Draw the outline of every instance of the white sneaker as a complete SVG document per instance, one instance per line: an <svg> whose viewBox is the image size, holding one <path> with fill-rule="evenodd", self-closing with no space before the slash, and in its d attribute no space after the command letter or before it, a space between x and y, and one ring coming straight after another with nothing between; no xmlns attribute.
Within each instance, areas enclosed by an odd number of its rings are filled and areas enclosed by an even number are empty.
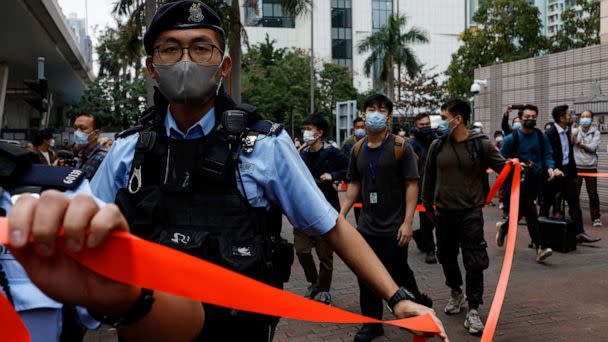
<svg viewBox="0 0 608 342"><path fill-rule="evenodd" d="M465 303L466 299L464 294L461 292L452 291L451 296L445 308L444 307L444 312L449 315L452 315L460 313L461 309L461 308Z"/></svg>
<svg viewBox="0 0 608 342"><path fill-rule="evenodd" d="M474 335L480 335L483 331L485 327L477 310L475 309L470 309L467 314L464 324L464 327L469 330L467 331L471 334Z"/></svg>
<svg viewBox="0 0 608 342"><path fill-rule="evenodd" d="M601 227L602 225L601 219L597 219L593 221L593 227Z"/></svg>
<svg viewBox="0 0 608 342"><path fill-rule="evenodd" d="M537 255L536 260L539 264L540 263L542 262L553 254L553 252L551 248L538 248L537 251Z"/></svg>

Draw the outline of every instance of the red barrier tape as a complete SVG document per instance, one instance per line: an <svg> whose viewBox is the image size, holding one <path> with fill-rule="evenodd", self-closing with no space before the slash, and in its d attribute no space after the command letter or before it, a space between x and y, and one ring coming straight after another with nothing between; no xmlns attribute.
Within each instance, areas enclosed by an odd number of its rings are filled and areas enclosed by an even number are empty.
<svg viewBox="0 0 608 342"><path fill-rule="evenodd" d="M415 331L435 334L439 332L439 328L429 315L397 320L382 321L352 313L330 306L272 287L216 265L163 246L143 240L123 231L113 231L99 248L85 250L77 254L70 253L62 246L62 251L86 267L108 278L125 283L169 293L207 303L235 309L313 322L338 323L384 323ZM14 321L19 319L8 302L4 298L0 302L0 340L23 342L30 340L24 325ZM0 244L8 244L8 223L6 218L0 218ZM425 338L416 336L414 342L423 342ZM57 246L63 245L61 238Z"/></svg>
<svg viewBox="0 0 608 342"><path fill-rule="evenodd" d="M579 175L577 176L586 177L593 177L604 178L608 177L608 173L588 173L582 172L577 174Z"/></svg>
<svg viewBox="0 0 608 342"><path fill-rule="evenodd" d="M509 218L510 216L507 238L507 243L505 251L505 255L495 294L490 309L482 337L480 342L491 342L494 336L500 314L504 300L509 279L513 260L517 231L518 219L512 219L518 217L520 193L520 175L521 177L520 162L516 159L512 159L504 168L498 177L487 198L487 202L490 201L509 175L512 167L514 170L511 192Z"/></svg>

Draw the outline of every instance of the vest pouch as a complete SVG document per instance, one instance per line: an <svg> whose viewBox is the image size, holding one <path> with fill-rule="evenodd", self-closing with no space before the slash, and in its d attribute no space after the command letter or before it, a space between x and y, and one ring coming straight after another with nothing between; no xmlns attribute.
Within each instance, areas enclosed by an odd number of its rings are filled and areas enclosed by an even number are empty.
<svg viewBox="0 0 608 342"><path fill-rule="evenodd" d="M276 280L280 285L289 281L291 272L292 265L294 261L294 246L285 239L281 237L278 242L276 251L273 257L274 275Z"/></svg>
<svg viewBox="0 0 608 342"><path fill-rule="evenodd" d="M259 278L263 269L263 238L259 235L244 239L235 237L235 234L221 234L218 238L219 242L220 262L227 268L254 278Z"/></svg>
<svg viewBox="0 0 608 342"><path fill-rule="evenodd" d="M195 230L175 228L177 229L172 229L162 230L155 242L160 244L183 252L191 255L198 256L201 254L203 246L209 235L209 232Z"/></svg>

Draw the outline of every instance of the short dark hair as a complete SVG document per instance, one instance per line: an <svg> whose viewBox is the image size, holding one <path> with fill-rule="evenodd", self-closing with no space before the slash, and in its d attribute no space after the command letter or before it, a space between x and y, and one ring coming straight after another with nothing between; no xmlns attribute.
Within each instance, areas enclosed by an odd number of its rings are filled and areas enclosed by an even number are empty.
<svg viewBox="0 0 608 342"><path fill-rule="evenodd" d="M304 119L303 124L304 125L311 125L317 128L318 129L323 131L323 137L327 137L329 134L329 124L327 120L322 116L318 114L311 114Z"/></svg>
<svg viewBox="0 0 608 342"><path fill-rule="evenodd" d="M359 117L358 117L354 119L353 122L353 127L357 125L356 124L360 122L364 122L363 118Z"/></svg>
<svg viewBox="0 0 608 342"><path fill-rule="evenodd" d="M391 113L392 115L393 108L393 104L391 100L387 97L384 95L380 94L376 94L368 97L365 101L363 106L363 110L365 113L365 111L368 107L375 106L381 107L383 106L387 108L390 116Z"/></svg>
<svg viewBox="0 0 608 342"><path fill-rule="evenodd" d="M518 112L518 117L522 118L521 117L523 116L523 112L526 110L534 111L536 114L537 115L539 114L539 110L537 106L529 104L525 104L520 112Z"/></svg>
<svg viewBox="0 0 608 342"><path fill-rule="evenodd" d="M554 120L555 123L559 122L559 118L566 115L567 111L569 107L566 105L561 105L553 108L552 112L552 116Z"/></svg>
<svg viewBox="0 0 608 342"><path fill-rule="evenodd" d="M440 108L440 111L443 111L447 109L447 103L443 103Z"/></svg>
<svg viewBox="0 0 608 342"><path fill-rule="evenodd" d="M419 113L421 114L416 115L414 119L414 123L416 123L421 120L425 118L429 118L430 116L428 114L424 113Z"/></svg>
<svg viewBox="0 0 608 342"><path fill-rule="evenodd" d="M498 130L494 132L494 136L497 137L495 136L500 135L504 136L504 134L502 130Z"/></svg>
<svg viewBox="0 0 608 342"><path fill-rule="evenodd" d="M97 129L101 129L103 122L101 115L94 113L83 112L81 113L76 115L75 118L75 119L82 116L91 117L93 118L93 128L97 130Z"/></svg>
<svg viewBox="0 0 608 342"><path fill-rule="evenodd" d="M52 139L53 137L53 131L50 129L44 129L42 130L34 133L32 138L32 142L35 147L37 147L43 144L44 140Z"/></svg>
<svg viewBox="0 0 608 342"><path fill-rule="evenodd" d="M455 99L446 103L446 108L449 113L453 116L460 115L463 119L466 124L470 120L471 112L471 108L468 102L460 99Z"/></svg>

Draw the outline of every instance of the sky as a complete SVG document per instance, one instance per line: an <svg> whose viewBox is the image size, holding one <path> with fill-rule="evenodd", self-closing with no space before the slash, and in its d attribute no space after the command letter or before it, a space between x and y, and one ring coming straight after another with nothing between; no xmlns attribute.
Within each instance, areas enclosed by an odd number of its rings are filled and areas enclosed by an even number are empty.
<svg viewBox="0 0 608 342"><path fill-rule="evenodd" d="M70 13L76 13L78 18L85 18L88 11L88 21L87 24L88 28L88 32L93 44L94 49L97 45L97 36L104 27L110 25L114 26L114 21L111 15L111 11L116 0L56 0L63 12L66 18L67 18ZM95 53L93 53L94 65L94 72L97 73L97 57ZM97 34L95 30L97 26Z"/></svg>

